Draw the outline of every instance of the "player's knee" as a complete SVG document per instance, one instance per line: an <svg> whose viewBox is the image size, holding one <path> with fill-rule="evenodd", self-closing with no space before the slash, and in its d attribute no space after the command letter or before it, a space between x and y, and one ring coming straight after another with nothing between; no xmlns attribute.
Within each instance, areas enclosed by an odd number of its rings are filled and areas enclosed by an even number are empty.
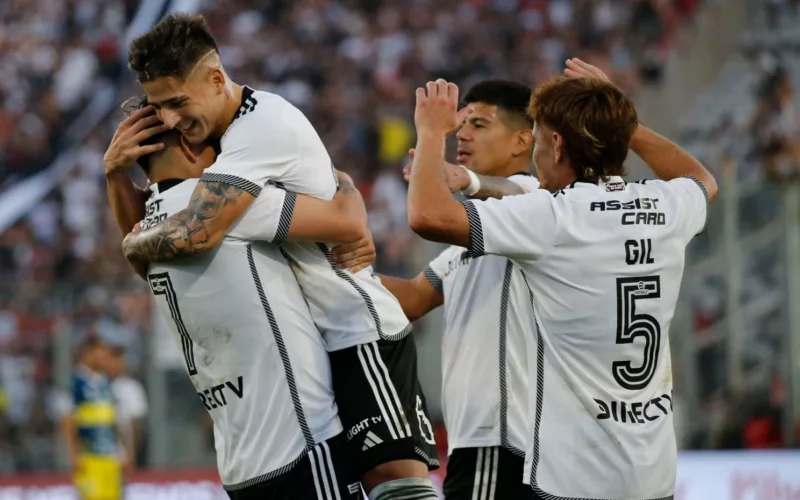
<svg viewBox="0 0 800 500"><path fill-rule="evenodd" d="M428 479L428 468L424 463L414 460L396 460L379 465L371 469L364 474L362 478L362 483L364 487L368 492L379 485L392 481L409 478L413 478Z"/></svg>
<svg viewBox="0 0 800 500"><path fill-rule="evenodd" d="M438 497L429 478L409 477L410 478L397 479L385 482L372 489L368 494L369 500L395 500L412 498L416 500L437 500Z"/></svg>

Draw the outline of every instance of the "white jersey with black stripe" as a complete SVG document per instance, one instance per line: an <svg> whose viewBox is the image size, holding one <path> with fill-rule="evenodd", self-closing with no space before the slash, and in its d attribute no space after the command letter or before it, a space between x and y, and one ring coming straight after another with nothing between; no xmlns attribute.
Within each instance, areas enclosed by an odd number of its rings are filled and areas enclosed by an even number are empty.
<svg viewBox="0 0 800 500"><path fill-rule="evenodd" d="M494 254L508 256L522 269L536 319L530 328L529 354L531 439L526 458L526 479L537 494L546 499L672 499L675 487L677 454L672 411L672 375L668 335L681 283L687 244L705 225L707 199L704 186L692 178L626 184L620 177L614 177L599 185L579 183L553 194L542 190L498 200L464 202L470 219L472 255Z"/></svg>
<svg viewBox="0 0 800 500"><path fill-rule="evenodd" d="M316 445L342 432L333 395L328 356L322 339L314 324L295 278L278 247L262 242L250 242L236 238L235 226L218 247L208 253L165 263L150 264L148 280L157 305L182 351L187 370L200 398L213 420L219 472L226 489L235 490L266 481L288 471ZM143 227L152 226L186 207L198 179L176 183L151 185ZM266 197L253 202L255 207L270 200ZM265 222L265 232L275 231Z"/></svg>
<svg viewBox="0 0 800 500"><path fill-rule="evenodd" d="M473 259L464 247L450 246L431 262L424 272L431 284L444 295L444 328L442 342L442 403L445 424L448 432L448 454L459 448L502 446L520 456L524 456L528 432L526 336L533 322L531 305L521 271L507 257L489 256ZM525 174L518 174L508 178L531 191L539 188L538 178Z"/></svg>
<svg viewBox="0 0 800 500"><path fill-rule="evenodd" d="M283 252L289 259L315 322L323 337L330 352L382 339L399 339L411 332L411 326L396 299L381 283L369 267L356 274L337 269L331 258L330 246L326 243L300 243L285 241L297 193L327 200L333 199L337 186L331 160L319 136L302 112L279 96L245 87L240 111L221 139L221 152L214 164L205 171L201 179L208 181L221 181L241 187L257 197L263 196L262 191L277 186L290 192L279 195L272 192L269 202L250 207L248 211L259 215L250 219L254 224L238 222L238 234L245 240L260 239L282 245ZM275 232L265 237L261 220L270 219Z"/></svg>

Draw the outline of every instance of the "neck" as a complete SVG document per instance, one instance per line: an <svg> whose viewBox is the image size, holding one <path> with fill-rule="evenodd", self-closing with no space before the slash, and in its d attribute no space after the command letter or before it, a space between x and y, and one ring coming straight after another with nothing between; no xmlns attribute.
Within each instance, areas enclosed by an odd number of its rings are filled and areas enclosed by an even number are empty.
<svg viewBox="0 0 800 500"><path fill-rule="evenodd" d="M223 135L232 122L241 105L243 87L230 80L229 79L230 88L226 90L226 101L223 108L223 111L220 116L220 121L216 125L214 133L212 135L218 139Z"/></svg>
<svg viewBox="0 0 800 500"><path fill-rule="evenodd" d="M577 181L577 177L570 167L566 169L562 170L561 174L557 176L554 182L554 186L547 186L551 192L555 192L559 190L567 187Z"/></svg>
<svg viewBox="0 0 800 500"><path fill-rule="evenodd" d="M530 155L515 158L495 173L495 175L502 177L508 177L523 172L528 173L532 173Z"/></svg>

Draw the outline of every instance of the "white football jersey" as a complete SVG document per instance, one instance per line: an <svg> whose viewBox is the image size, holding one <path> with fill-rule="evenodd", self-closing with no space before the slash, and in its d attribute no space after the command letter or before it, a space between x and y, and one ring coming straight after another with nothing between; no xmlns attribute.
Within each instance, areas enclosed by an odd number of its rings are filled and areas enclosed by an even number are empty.
<svg viewBox="0 0 800 500"><path fill-rule="evenodd" d="M599 185L577 183L554 194L542 190L498 200L465 202L471 225L471 253L475 256L494 254L509 256L523 271L535 317L529 344L531 438L526 458L525 479L539 495L547 498L644 500L670 498L674 495L677 453L672 412L672 376L668 336L681 282L687 243L705 226L707 198L704 186L692 178L626 184L619 176Z"/></svg>
<svg viewBox="0 0 800 500"><path fill-rule="evenodd" d="M235 226L219 245L210 252L169 262L150 264L148 280L158 308L164 316L183 353L187 370L202 402L213 419L219 473L227 490L238 489L269 480L289 470L315 445L343 432L333 395L328 356L294 276L278 247L261 242L249 242L236 238ZM187 206L198 179L151 185L143 228L154 225ZM276 231L265 222L265 232Z"/></svg>
<svg viewBox="0 0 800 500"><path fill-rule="evenodd" d="M238 237L248 240L260 239L283 245L283 251L289 259L315 322L323 336L329 352L381 339L399 339L411 332L411 326L397 300L381 283L369 267L356 274L337 269L331 257L329 244L323 242L313 243L284 241L288 231L297 192L326 200L333 199L337 186L331 160L319 136L302 112L279 96L245 87L240 111L221 139L221 152L212 166L205 171L201 179L205 181L222 181L246 190L261 199L263 189L276 186L289 191L284 193L271 192L266 202L248 207L252 217L236 226ZM269 218L276 230L269 238L265 237L262 221Z"/></svg>
<svg viewBox="0 0 800 500"><path fill-rule="evenodd" d="M445 425L448 433L448 455L459 448L502 446L520 456L524 456L529 433L526 342L533 320L529 294L520 269L505 257L488 255L474 260L465 248L451 245L429 264L424 273L429 282L444 295L444 329L442 341L442 402ZM538 178L528 175L518 174L508 178L532 191L539 188Z"/></svg>

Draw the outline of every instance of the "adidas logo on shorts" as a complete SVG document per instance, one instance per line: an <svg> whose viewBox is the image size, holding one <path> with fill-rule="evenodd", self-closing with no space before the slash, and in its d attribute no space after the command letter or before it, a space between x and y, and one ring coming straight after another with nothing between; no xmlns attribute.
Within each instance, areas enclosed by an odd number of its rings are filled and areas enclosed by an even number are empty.
<svg viewBox="0 0 800 500"><path fill-rule="evenodd" d="M365 438L364 443L362 447L362 451L365 451L383 442L380 438L371 431L368 431Z"/></svg>

